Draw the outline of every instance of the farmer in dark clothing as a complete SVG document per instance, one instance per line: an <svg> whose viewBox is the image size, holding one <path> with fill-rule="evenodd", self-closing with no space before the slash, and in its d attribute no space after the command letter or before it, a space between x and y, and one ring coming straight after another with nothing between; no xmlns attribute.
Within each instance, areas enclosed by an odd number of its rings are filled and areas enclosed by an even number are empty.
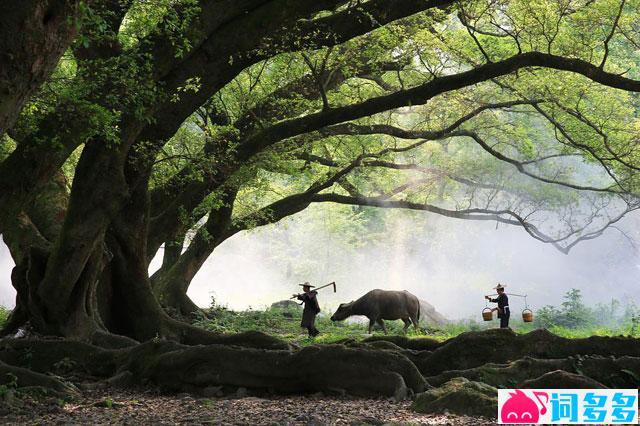
<svg viewBox="0 0 640 426"><path fill-rule="evenodd" d="M303 294L294 295L297 299L302 301L304 304L303 314L301 324L302 327L307 329L310 337L315 337L320 333L315 326L315 317L320 311L319 304L317 298L317 291L312 291L311 288L315 287L306 282L304 284L300 284L303 288Z"/></svg>
<svg viewBox="0 0 640 426"><path fill-rule="evenodd" d="M500 328L508 328L509 323L510 311L508 297L504 290L505 286L498 284L494 289L498 292L498 297L493 299L488 296L484 297L490 301L498 304L497 309L498 313L498 317L500 320Z"/></svg>

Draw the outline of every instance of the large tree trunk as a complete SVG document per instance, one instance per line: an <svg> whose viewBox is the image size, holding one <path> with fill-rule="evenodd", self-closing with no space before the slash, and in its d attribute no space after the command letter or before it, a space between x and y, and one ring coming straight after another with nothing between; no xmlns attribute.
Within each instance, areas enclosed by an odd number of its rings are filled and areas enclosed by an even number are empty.
<svg viewBox="0 0 640 426"><path fill-rule="evenodd" d="M165 310L171 317L182 319L188 319L189 315L195 313L204 314L201 310L186 294L188 283L178 277L179 279L153 280L159 276L165 276L176 264L180 258L184 246L185 232L181 232L176 238L165 242L163 253L163 261L161 266L157 272L151 277L151 281L154 294Z"/></svg>
<svg viewBox="0 0 640 426"><path fill-rule="evenodd" d="M206 223L201 231L197 233L184 254L176 256L172 253L165 254L162 267L152 276L153 288L154 293L165 309L180 316L188 316L200 310L197 306L186 294L189 286L196 274L215 248L230 236L229 230L234 201L238 190L232 189L224 193L221 198L221 206L210 212ZM178 244L181 250L182 244Z"/></svg>
<svg viewBox="0 0 640 426"><path fill-rule="evenodd" d="M46 262L46 269L31 297L34 306L32 324L41 332L89 339L97 331L101 329L99 322L90 319L96 315L90 309L92 305L86 301L92 296L96 280L104 265L104 257L108 255L104 242L105 233L112 217L116 214L127 194L127 188L122 171L124 160L123 146L111 147L101 141L95 140L86 145L77 168L69 204L64 223L53 249Z"/></svg>
<svg viewBox="0 0 640 426"><path fill-rule="evenodd" d="M157 336L175 338L168 325L171 321L159 305L152 291L148 274L146 253L148 218L148 201L147 186L139 184L130 189L130 196L112 222L107 235L107 244L113 256L108 270L112 292L112 299L109 304L112 329L116 333L126 335L142 341L151 339Z"/></svg>
<svg viewBox="0 0 640 426"><path fill-rule="evenodd" d="M126 143L115 146L95 140L86 145L76 170L73 188L66 213L62 207L56 211L48 195L33 207L34 215L40 228L25 219L23 226L10 228L25 231L9 233L7 239L17 265L13 273L14 285L18 291L19 314L27 319L38 332L104 343L106 332L126 330L120 334L142 340L155 337L162 321L158 321L158 316L163 314L150 291L146 269L145 242L134 241L141 235L125 223L106 233L115 218L136 197L129 197L129 189L123 173L127 147ZM100 314L110 312L109 324L116 327L112 330L108 330ZM145 225L145 214L141 218L128 217ZM60 226L59 219L64 217L64 224ZM56 217L58 221L46 221ZM11 323L15 329L17 321ZM102 279L107 273L109 279Z"/></svg>
<svg viewBox="0 0 640 426"><path fill-rule="evenodd" d="M16 304L7 323L4 328L3 334L14 333L29 320L32 309L32 294L36 290L31 284L36 283L43 277L46 261L53 246L51 242L55 240L60 231L65 213L68 200L66 181L62 173L58 173L52 182L42 187L27 210L18 214L8 225L3 234L3 240L7 245L16 264L12 271L11 277L13 286L16 291Z"/></svg>
<svg viewBox="0 0 640 426"><path fill-rule="evenodd" d="M212 251L205 244L198 244L195 240L186 251L174 265L166 269L162 268L153 275L153 291L161 305L171 314L180 317L187 317L201 310L186 294L190 284L195 275L208 257Z"/></svg>
<svg viewBox="0 0 640 426"><path fill-rule="evenodd" d="M4 0L0 5L0 78L0 137L4 134L15 122L24 105L54 69L59 59L72 40L77 30L78 0Z"/></svg>

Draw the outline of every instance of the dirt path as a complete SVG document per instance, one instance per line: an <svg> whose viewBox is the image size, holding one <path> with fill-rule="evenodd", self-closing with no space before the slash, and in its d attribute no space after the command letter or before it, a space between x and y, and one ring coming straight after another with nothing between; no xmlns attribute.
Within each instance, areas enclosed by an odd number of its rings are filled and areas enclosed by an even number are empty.
<svg viewBox="0 0 640 426"><path fill-rule="evenodd" d="M63 406L52 400L47 403L25 403L21 408L6 410L0 414L0 424L29 424L66 425L83 424L102 425L106 424L139 425L213 424L218 425L375 425L392 424L489 425L495 423L486 419L446 415L421 415L411 411L409 402L393 402L383 399L360 399L319 397L284 397L264 399L253 397L234 399L195 399L189 396L165 396L139 392L109 391L88 391L80 398Z"/></svg>

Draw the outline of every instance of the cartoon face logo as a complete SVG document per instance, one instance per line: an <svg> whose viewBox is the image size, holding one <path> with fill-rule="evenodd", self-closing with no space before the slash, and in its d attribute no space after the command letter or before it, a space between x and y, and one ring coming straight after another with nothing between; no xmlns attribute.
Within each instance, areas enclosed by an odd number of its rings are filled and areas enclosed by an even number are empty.
<svg viewBox="0 0 640 426"><path fill-rule="evenodd" d="M546 409L545 404L540 400L540 396L546 396L546 402L548 402L548 395L543 392L534 392L534 395L540 404L542 409L539 410L538 406L534 400L525 395L522 391L517 390L514 392L509 392L510 398L503 404L500 415L503 423L517 424L526 423L533 423L538 422L540 414L546 414Z"/></svg>

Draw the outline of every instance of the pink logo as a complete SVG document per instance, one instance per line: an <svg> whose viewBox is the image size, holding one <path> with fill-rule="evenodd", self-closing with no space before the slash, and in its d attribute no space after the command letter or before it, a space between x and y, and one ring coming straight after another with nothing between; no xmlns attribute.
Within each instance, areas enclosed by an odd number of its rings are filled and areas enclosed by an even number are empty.
<svg viewBox="0 0 640 426"><path fill-rule="evenodd" d="M546 405L549 399L547 392L533 392L535 397L540 405L540 410L534 400L525 395L521 390L515 390L515 392L509 392L510 397L503 405L500 413L502 423L534 423L538 422L540 414L544 415L547 410ZM539 397L545 396L544 404Z"/></svg>

